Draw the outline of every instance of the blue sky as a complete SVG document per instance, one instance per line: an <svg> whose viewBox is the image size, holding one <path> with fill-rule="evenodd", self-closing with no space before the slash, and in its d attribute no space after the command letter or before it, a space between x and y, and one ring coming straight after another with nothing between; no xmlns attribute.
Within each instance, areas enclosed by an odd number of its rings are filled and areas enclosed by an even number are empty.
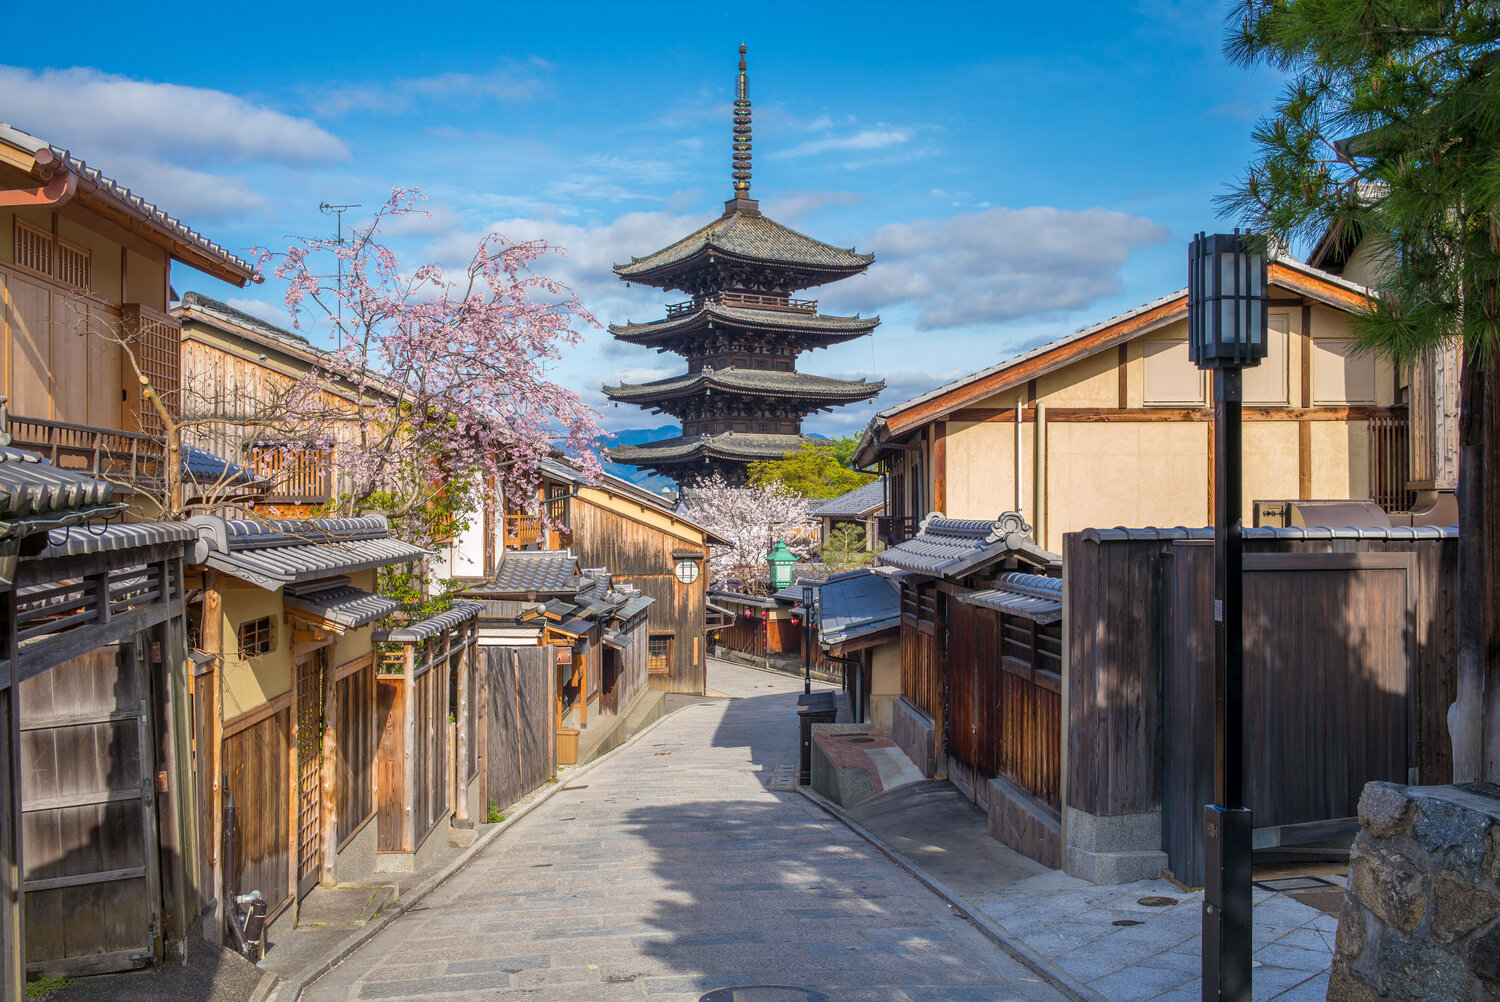
<svg viewBox="0 0 1500 1002"><path fill-rule="evenodd" d="M828 242L878 255L867 275L813 291L828 311L882 315L875 337L803 356L802 368L828 375L885 377L891 386L876 403L811 420L810 431L854 434L874 410L1180 287L1191 233L1221 227L1211 201L1251 158L1250 129L1276 96L1275 76L1229 65L1221 54L1223 6L1179 0L1135 3L993 4L497 4L480 7L369 3L356 8L281 10L158 4L131 14L129 45L108 30L57 32L28 41L29 64L0 67L0 118L71 150L232 249L285 245L287 235L332 232L319 202L380 204L394 185L420 187L433 215L405 226L395 244L407 263L465 264L482 233L551 240L569 251L543 268L570 283L602 322L655 319L679 295L622 286L608 266L653 251L716 216L730 191L730 95L739 43L748 43L755 144L754 192L769 215ZM607 428L665 424L636 409L607 407L597 388L606 381L656 379L681 369L680 359L613 343L601 329L559 364L554 376L601 406ZM277 283L241 291L181 268L175 282L284 323Z"/></svg>

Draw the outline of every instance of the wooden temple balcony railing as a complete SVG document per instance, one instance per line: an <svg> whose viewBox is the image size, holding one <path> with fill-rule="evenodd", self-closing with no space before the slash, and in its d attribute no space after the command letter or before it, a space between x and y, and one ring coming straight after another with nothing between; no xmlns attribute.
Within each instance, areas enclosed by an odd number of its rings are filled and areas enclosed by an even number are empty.
<svg viewBox="0 0 1500 1002"><path fill-rule="evenodd" d="M504 518L504 545L506 549L522 549L533 545L551 550L567 548L572 542L572 531L570 521L569 496L549 498L545 501L547 516L544 522L550 526L547 532L543 532L544 520L538 515L531 515L524 512L508 511Z"/></svg>
<svg viewBox="0 0 1500 1002"><path fill-rule="evenodd" d="M667 305L666 314L669 319L695 312L708 303L723 305L809 314L815 313L818 307L818 300L792 299L785 295L765 294L730 291L723 291L704 296L696 297L690 301Z"/></svg>
<svg viewBox="0 0 1500 1002"><path fill-rule="evenodd" d="M272 446L251 448L251 469L269 484L269 491L255 502L259 505L298 506L317 506L327 503L332 494L332 452L325 449L302 449Z"/></svg>
<svg viewBox="0 0 1500 1002"><path fill-rule="evenodd" d="M895 546L915 536L919 525L919 520L914 516L883 516L876 516L876 531L878 539L887 546Z"/></svg>
<svg viewBox="0 0 1500 1002"><path fill-rule="evenodd" d="M140 433L22 416L7 414L6 427L14 447L38 453L48 459L56 466L114 482L147 487L160 483L165 471L166 446L162 438Z"/></svg>

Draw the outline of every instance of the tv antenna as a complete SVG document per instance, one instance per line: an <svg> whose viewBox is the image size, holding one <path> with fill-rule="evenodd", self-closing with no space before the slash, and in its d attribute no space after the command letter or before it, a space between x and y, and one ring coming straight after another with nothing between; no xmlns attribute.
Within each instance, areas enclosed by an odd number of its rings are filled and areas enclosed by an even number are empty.
<svg viewBox="0 0 1500 1002"><path fill-rule="evenodd" d="M337 220L336 233L336 243L341 246L345 243L342 233L342 214L349 209L363 207L359 204L333 204L321 202L318 209L324 214L334 214ZM342 349L342 324L343 260L341 254L337 259L337 283L338 293L336 301L336 340L338 349Z"/></svg>

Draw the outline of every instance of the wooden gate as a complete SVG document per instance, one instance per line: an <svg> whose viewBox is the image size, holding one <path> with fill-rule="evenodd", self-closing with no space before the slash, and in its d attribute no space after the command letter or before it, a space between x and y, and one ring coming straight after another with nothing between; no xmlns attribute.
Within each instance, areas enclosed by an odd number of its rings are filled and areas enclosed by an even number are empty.
<svg viewBox="0 0 1500 1002"><path fill-rule="evenodd" d="M1250 553L1244 557L1245 728L1248 802L1253 810L1256 846L1305 844L1356 829L1357 803L1366 781L1406 782L1412 761L1414 716L1409 698L1415 641L1416 557L1410 553ZM1213 551L1211 542L1177 542L1169 566L1166 634L1171 641L1163 688L1163 835L1172 875L1191 886L1202 884L1202 808L1213 799Z"/></svg>
<svg viewBox="0 0 1500 1002"><path fill-rule="evenodd" d="M297 850L297 893L299 898L307 893L318 883L323 845L322 811L323 659L321 650L296 664L295 751Z"/></svg>
<svg viewBox="0 0 1500 1002"><path fill-rule="evenodd" d="M47 975L89 974L145 965L152 960L159 928L159 894L147 680L139 648L132 642L101 647L20 683L20 752L22 781L22 881L27 969Z"/></svg>

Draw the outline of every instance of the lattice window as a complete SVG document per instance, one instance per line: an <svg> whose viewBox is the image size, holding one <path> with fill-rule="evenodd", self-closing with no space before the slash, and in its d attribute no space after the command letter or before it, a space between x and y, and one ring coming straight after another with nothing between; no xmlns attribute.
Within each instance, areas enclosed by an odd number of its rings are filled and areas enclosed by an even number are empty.
<svg viewBox="0 0 1500 1002"><path fill-rule="evenodd" d="M89 250L58 240L56 249L57 253L57 279L63 283L85 291L89 290L91 283L91 254Z"/></svg>
<svg viewBox="0 0 1500 1002"><path fill-rule="evenodd" d="M20 220L14 220L15 260L19 266L50 276L52 272L53 242L51 235Z"/></svg>
<svg viewBox="0 0 1500 1002"><path fill-rule="evenodd" d="M243 659L265 655L275 647L275 636L274 621L272 617L266 616L240 624L238 632L239 656Z"/></svg>
<svg viewBox="0 0 1500 1002"><path fill-rule="evenodd" d="M668 634L651 634L648 639L648 654L647 661L648 673L652 675L665 675L669 673L674 635Z"/></svg>

